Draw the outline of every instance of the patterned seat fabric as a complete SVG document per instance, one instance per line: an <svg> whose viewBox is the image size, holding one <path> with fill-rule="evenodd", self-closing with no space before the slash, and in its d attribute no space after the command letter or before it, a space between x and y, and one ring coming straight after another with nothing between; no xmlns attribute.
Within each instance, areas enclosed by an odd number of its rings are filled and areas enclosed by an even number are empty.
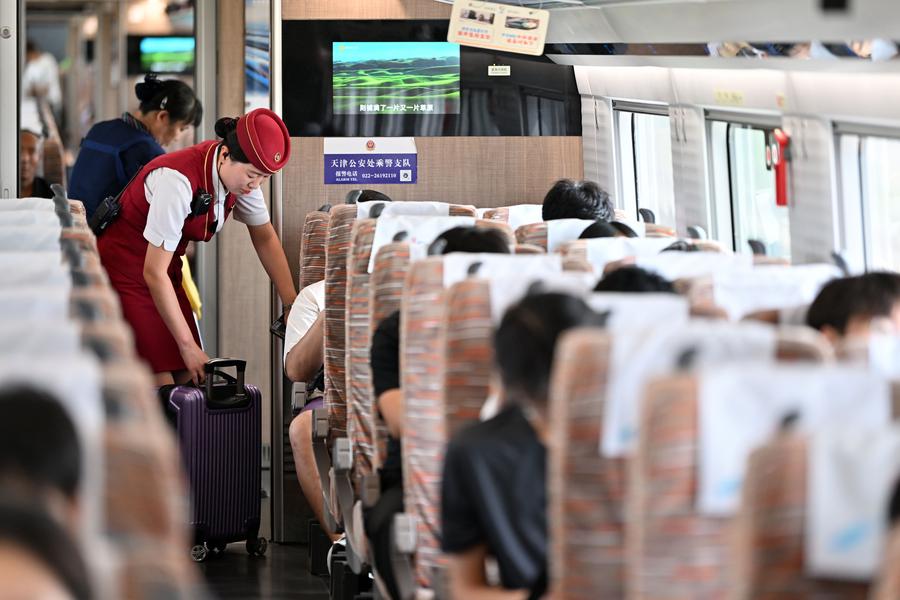
<svg viewBox="0 0 900 600"><path fill-rule="evenodd" d="M353 225L356 219L357 207L353 205L344 205L331 208L326 253L325 282L325 349L324 362L325 388L325 402L328 413L331 440L345 436L347 424L346 383L346 336L345 323L347 299L347 278L348 261Z"/></svg>
<svg viewBox="0 0 900 600"><path fill-rule="evenodd" d="M370 338L380 322L401 308L404 286L410 263L410 246L403 242L393 242L382 247L377 254L370 284L370 309L369 332ZM374 438L371 443L375 448L375 466L383 464L386 456L388 432L385 423L377 417L373 407L370 411L372 421L368 429L373 432Z"/></svg>
<svg viewBox="0 0 900 600"><path fill-rule="evenodd" d="M348 426L347 383L347 332L346 328L348 281L351 242L358 210L354 204L331 208L326 253L325 284L326 303L325 336L325 401L329 416L330 436L332 440L346 435ZM449 216L475 216L475 210L472 206L450 205ZM368 303L368 297L359 296L358 303ZM371 238L367 243L371 254Z"/></svg>
<svg viewBox="0 0 900 600"><path fill-rule="evenodd" d="M447 435L441 406L442 400L443 363L441 356L442 327L445 295L442 257L430 257L411 264L403 293L401 328L401 386L404 392L404 416L403 461L405 511L416 518L418 542L415 558L417 580L420 587L431 588L434 570L441 562L439 543L440 503L440 476Z"/></svg>
<svg viewBox="0 0 900 600"><path fill-rule="evenodd" d="M370 277L368 267L376 225L376 219L356 220L353 227L347 285L346 329L347 351L346 385L348 406L348 435L353 442L354 470L357 476L372 474L375 463L374 432L371 428L373 421L373 392L369 359L371 340L370 305Z"/></svg>
<svg viewBox="0 0 900 600"><path fill-rule="evenodd" d="M784 434L753 452L748 461L741 509L735 520L734 546L732 550L735 561L730 584L738 598L834 598L863 600L869 597L869 584L865 582L831 581L804 576L805 552L804 534L807 508L807 440L800 435Z"/></svg>
<svg viewBox="0 0 900 600"><path fill-rule="evenodd" d="M494 357L490 289L488 282L481 279L471 279L454 284L447 292L446 309L446 332L444 337L443 408L448 440L463 426L478 419L480 411L490 392L490 382Z"/></svg>
<svg viewBox="0 0 900 600"><path fill-rule="evenodd" d="M553 597L590 600L598 598L623 598L625 586L625 567L624 510L626 487L626 462L621 458L604 458L597 449L603 430L604 399L607 387L610 346L609 335L600 330L582 329L565 334L557 345L550 395L550 439L548 476L550 549L550 584Z"/></svg>
<svg viewBox="0 0 900 600"><path fill-rule="evenodd" d="M629 598L671 598L726 597L732 586L728 569L736 560L729 538L734 519L701 515L696 508L699 485L697 467L699 453L699 382L697 377L681 373L648 382L643 398L638 445L630 470L628 547L629 563L628 586ZM798 335L794 329L779 331L776 343L777 360L819 362L824 356L819 337Z"/></svg>
<svg viewBox="0 0 900 600"><path fill-rule="evenodd" d="M547 227L546 222L530 224L521 226L515 232L516 241L519 244L535 246L542 248L546 253L547 249Z"/></svg>
<svg viewBox="0 0 900 600"><path fill-rule="evenodd" d="M325 249L330 215L326 212L314 211L306 215L302 232L300 259L299 289L324 279L325 271Z"/></svg>
<svg viewBox="0 0 900 600"><path fill-rule="evenodd" d="M116 558L116 566L101 570L100 587L114 596L140 599L157 597L190 598L205 595L202 581L194 564L187 560L191 542L187 524L189 498L180 455L168 425L164 422L151 373L135 355L131 330L122 319L119 299L111 289L96 252L96 240L84 221L82 202L69 201L70 210L76 218L74 226L63 230L62 237L76 241L81 254L80 272L88 278L89 284L71 288L72 320L79 321L83 346L96 349L101 357L103 402L105 410L102 438L103 458L102 489L87 490L82 500L83 504L97 503L102 514L102 529L98 532ZM94 554L88 553L88 562L94 561Z"/></svg>
<svg viewBox="0 0 900 600"><path fill-rule="evenodd" d="M884 553L878 580L872 598L876 600L893 600L900 597L900 569L895 568L900 562L900 525L895 525L889 535ZM894 398L898 397L895 391Z"/></svg>

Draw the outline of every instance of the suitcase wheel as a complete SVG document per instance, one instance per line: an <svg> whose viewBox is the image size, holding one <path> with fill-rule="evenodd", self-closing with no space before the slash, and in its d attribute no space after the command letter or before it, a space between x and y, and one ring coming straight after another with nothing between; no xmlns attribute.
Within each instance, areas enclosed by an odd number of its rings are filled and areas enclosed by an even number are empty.
<svg viewBox="0 0 900 600"><path fill-rule="evenodd" d="M216 544L210 547L208 546L210 552L213 557L217 557L223 555L228 545L224 543L219 543L221 544Z"/></svg>
<svg viewBox="0 0 900 600"><path fill-rule="evenodd" d="M262 556L266 553L268 542L263 536L255 539L248 539L246 542L246 549L248 554L252 556Z"/></svg>
<svg viewBox="0 0 900 600"><path fill-rule="evenodd" d="M191 548L191 557L193 561L200 563L205 562L209 555L209 550L206 543L196 545Z"/></svg>

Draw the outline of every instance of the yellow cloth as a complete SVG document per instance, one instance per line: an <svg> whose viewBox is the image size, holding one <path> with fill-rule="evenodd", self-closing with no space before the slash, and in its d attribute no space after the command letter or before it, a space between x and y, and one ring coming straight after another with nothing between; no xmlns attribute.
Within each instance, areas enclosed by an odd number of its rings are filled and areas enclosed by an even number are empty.
<svg viewBox="0 0 900 600"><path fill-rule="evenodd" d="M188 261L186 257L182 255L182 287L187 296L192 310L199 321L202 316L202 305L198 289L193 279Z"/></svg>

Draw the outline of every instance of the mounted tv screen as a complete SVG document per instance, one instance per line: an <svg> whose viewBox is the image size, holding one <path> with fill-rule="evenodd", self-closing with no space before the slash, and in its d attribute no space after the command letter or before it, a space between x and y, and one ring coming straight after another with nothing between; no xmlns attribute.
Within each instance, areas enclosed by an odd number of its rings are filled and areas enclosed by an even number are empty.
<svg viewBox="0 0 900 600"><path fill-rule="evenodd" d="M464 46L448 42L448 20L282 20L281 66L284 76L281 82L282 116L293 137L426 136L581 136L581 101L572 66L552 63L551 59ZM494 66L504 66L497 76Z"/></svg>
<svg viewBox="0 0 900 600"><path fill-rule="evenodd" d="M332 42L332 73L333 113L345 115L368 113L393 114L458 114L460 105L460 52L458 44L447 42Z"/></svg>
<svg viewBox="0 0 900 600"><path fill-rule="evenodd" d="M137 74L150 72L175 74L192 73L194 69L195 57L195 39L191 36L128 36L128 74Z"/></svg>

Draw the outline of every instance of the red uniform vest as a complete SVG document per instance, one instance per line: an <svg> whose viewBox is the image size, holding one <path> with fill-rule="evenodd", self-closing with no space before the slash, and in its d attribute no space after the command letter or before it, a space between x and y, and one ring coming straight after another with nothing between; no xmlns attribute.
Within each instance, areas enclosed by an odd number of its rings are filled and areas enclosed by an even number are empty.
<svg viewBox="0 0 900 600"><path fill-rule="evenodd" d="M181 238L167 271L179 301L182 313L198 344L200 339L187 297L182 288L181 258L189 241L208 241L215 232L216 218L228 219L237 199L231 194L226 195L224 211L216 212L215 187L220 185L211 173L217 152L218 141L206 141L188 148L155 158L146 165L122 193L120 215L97 240L101 260L122 303L123 315L134 331L137 353L149 362L155 373L185 369L177 344L156 308L142 272L148 245L143 235L150 207L144 192L144 183L148 174L155 169L166 167L178 171L189 180L193 199L201 189L211 193L214 199L206 213L195 217L189 215L184 222Z"/></svg>
<svg viewBox="0 0 900 600"><path fill-rule="evenodd" d="M98 245L103 263L107 270L143 283L143 268L147 245L143 235L150 207L144 192L144 183L147 176L153 170L165 167L178 171L187 178L191 186L192 199L196 196L197 190L201 189L213 194L214 200L206 214L195 217L188 216L184 223L181 240L175 252L167 273L179 288L181 281L181 258L189 241L208 241L215 231L211 229L216 219L215 192L214 186L221 185L211 177L212 164L216 157L217 141L206 141L193 146L155 158L147 164L122 193L120 215L99 238ZM230 216L236 200L232 194L228 194L225 201L224 220Z"/></svg>

